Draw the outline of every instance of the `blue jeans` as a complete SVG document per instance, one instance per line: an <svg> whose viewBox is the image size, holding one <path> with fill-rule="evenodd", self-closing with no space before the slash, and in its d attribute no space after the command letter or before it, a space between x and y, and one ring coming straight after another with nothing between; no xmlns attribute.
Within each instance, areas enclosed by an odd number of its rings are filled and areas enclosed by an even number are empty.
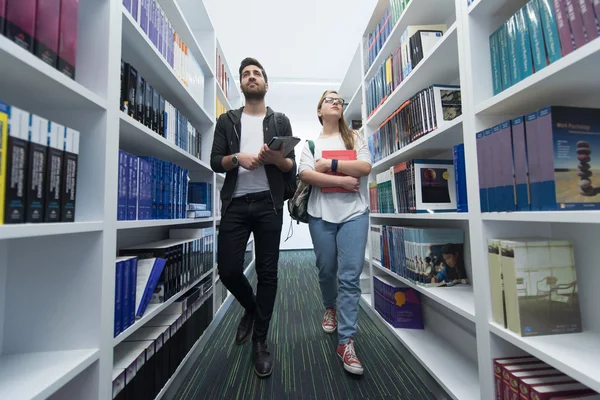
<svg viewBox="0 0 600 400"><path fill-rule="evenodd" d="M337 224L324 221L320 218L309 217L309 227L316 257L323 303L325 307L337 307L338 336L339 344L345 344L355 336L357 328L359 302L361 294L360 283L360 276L363 269L369 224L369 214L367 210L365 213L344 223Z"/></svg>

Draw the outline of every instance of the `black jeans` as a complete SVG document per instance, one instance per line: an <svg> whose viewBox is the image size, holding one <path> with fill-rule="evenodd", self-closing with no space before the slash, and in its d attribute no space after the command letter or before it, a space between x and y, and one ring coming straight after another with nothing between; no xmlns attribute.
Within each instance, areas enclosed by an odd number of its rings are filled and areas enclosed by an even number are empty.
<svg viewBox="0 0 600 400"><path fill-rule="evenodd" d="M226 287L247 311L255 313L255 321L253 335L253 341L265 341L266 339L276 297L279 248L283 217L283 209L275 209L269 191L246 195L234 199L223 214L219 230L218 245L218 269L222 282ZM253 232L256 252L256 269L258 281L256 297L248 280L243 273L243 265L246 245L251 232Z"/></svg>

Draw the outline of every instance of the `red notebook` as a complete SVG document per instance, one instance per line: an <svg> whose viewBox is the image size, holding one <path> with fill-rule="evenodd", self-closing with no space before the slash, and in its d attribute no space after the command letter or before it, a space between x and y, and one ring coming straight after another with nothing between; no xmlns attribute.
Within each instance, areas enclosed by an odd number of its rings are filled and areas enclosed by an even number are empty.
<svg viewBox="0 0 600 400"><path fill-rule="evenodd" d="M333 159L345 161L351 161L357 159L356 150L323 150L322 153L322 157L328 159ZM350 192L345 189L341 187L326 187L322 188L322 193L345 193ZM330 171L328 174L332 175L345 176L345 174Z"/></svg>

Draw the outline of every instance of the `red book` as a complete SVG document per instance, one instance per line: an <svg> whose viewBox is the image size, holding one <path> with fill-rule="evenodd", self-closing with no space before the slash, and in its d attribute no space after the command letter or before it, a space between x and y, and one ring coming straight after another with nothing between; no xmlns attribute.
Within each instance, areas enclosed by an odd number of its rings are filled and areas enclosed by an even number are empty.
<svg viewBox="0 0 600 400"><path fill-rule="evenodd" d="M555 399L561 396L581 395L598 394L580 383L569 383L567 384L562 384L543 386L535 386L531 388L531 398L534 400L546 400Z"/></svg>
<svg viewBox="0 0 600 400"><path fill-rule="evenodd" d="M324 150L322 153L322 157L328 159L333 159L345 161L351 161L357 159L356 150ZM325 187L321 189L323 193L347 193L350 192L341 187ZM331 171L327 174L341 176L346 176L343 174Z"/></svg>
<svg viewBox="0 0 600 400"><path fill-rule="evenodd" d="M36 16L35 18L36 8L36 0L8 0L6 7L6 36L20 46L33 53L33 44Z"/></svg>
<svg viewBox="0 0 600 400"><path fill-rule="evenodd" d="M56 68L57 60L59 32L60 8L60 4L61 0L38 0L37 7L35 31L34 50L35 54L46 63Z"/></svg>
<svg viewBox="0 0 600 400"><path fill-rule="evenodd" d="M75 79L77 48L78 18L79 0L61 0L60 17L58 60L58 69L70 78Z"/></svg>

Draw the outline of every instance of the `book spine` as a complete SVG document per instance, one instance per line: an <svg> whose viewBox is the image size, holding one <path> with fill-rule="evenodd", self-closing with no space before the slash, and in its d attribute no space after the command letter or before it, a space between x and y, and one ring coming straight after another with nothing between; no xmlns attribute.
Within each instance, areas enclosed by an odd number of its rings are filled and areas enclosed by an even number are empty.
<svg viewBox="0 0 600 400"><path fill-rule="evenodd" d="M524 117L519 117L512 120L512 136L513 150L514 170L516 190L516 211L530 211L529 194L527 173L527 154L525 136L525 128Z"/></svg>
<svg viewBox="0 0 600 400"><path fill-rule="evenodd" d="M499 199L502 206L502 211L506 211L510 212L516 210L514 175L514 163L512 147L511 120L502 123L498 138L499 144L499 151L501 151L500 162L502 170L501 177L501 191L499 194Z"/></svg>
<svg viewBox="0 0 600 400"><path fill-rule="evenodd" d="M131 0L131 14L134 20L137 22L139 21L139 1L141 0Z"/></svg>
<svg viewBox="0 0 600 400"><path fill-rule="evenodd" d="M524 79L533 74L533 58L529 30L526 18L526 12L524 8L520 9L515 16L516 20L516 25L519 41L517 48L520 54L519 58L521 79Z"/></svg>
<svg viewBox="0 0 600 400"><path fill-rule="evenodd" d="M596 22L596 19L593 8L592 0L578 0L585 29L586 37L588 42L591 41L599 36L599 28Z"/></svg>
<svg viewBox="0 0 600 400"><path fill-rule="evenodd" d="M132 155L128 155L128 183L127 214L127 220L135 220L137 215L137 201L138 179L138 158Z"/></svg>
<svg viewBox="0 0 600 400"><path fill-rule="evenodd" d="M534 71L537 72L544 68L547 64L547 59L543 34L543 32L539 9L537 1L529 1L525 7L526 21L529 33L533 59Z"/></svg>
<svg viewBox="0 0 600 400"><path fill-rule="evenodd" d="M79 155L80 133L70 128L66 128L64 136L64 155L63 170L61 182L62 187L61 200L61 222L75 222L76 206L77 176Z"/></svg>
<svg viewBox="0 0 600 400"><path fill-rule="evenodd" d="M29 118L29 144L27 185L27 192L26 196L27 200L26 213L25 221L31 223L40 223L44 221L44 214L45 194L46 190L45 185L47 154L48 121L35 115L31 114Z"/></svg>
<svg viewBox="0 0 600 400"><path fill-rule="evenodd" d="M501 76L500 71L501 71L500 62L500 57L498 45L498 30L491 35L489 39L490 45L490 54L492 69L492 73L493 87L494 95L499 94L503 89Z"/></svg>
<svg viewBox="0 0 600 400"><path fill-rule="evenodd" d="M44 219L45 222L60 222L61 218L61 180L63 159L62 138L64 134L64 127L53 122L49 122L47 142L48 152L46 171L46 185Z"/></svg>
<svg viewBox="0 0 600 400"><path fill-rule="evenodd" d="M139 74L137 74L136 95L136 99L135 103L136 105L135 117L140 124L144 124L144 107L145 81L143 77Z"/></svg>
<svg viewBox="0 0 600 400"><path fill-rule="evenodd" d="M28 51L33 52L34 48L34 37L36 18L36 4L37 0L7 0L6 7L6 12L5 31L0 33L4 33L9 39Z"/></svg>
<svg viewBox="0 0 600 400"><path fill-rule="evenodd" d="M127 188L128 184L126 163L127 161L127 155L123 150L119 150L119 156L118 189L118 207L117 220L122 221L127 220Z"/></svg>
<svg viewBox="0 0 600 400"><path fill-rule="evenodd" d="M586 44L586 36L582 14L582 11L578 0L565 0L566 4L567 15L572 35L575 45L575 49L580 48Z"/></svg>
<svg viewBox="0 0 600 400"><path fill-rule="evenodd" d="M140 0L140 25L143 31L146 35L147 37L148 33L148 0Z"/></svg>
<svg viewBox="0 0 600 400"><path fill-rule="evenodd" d="M131 327L135 322L135 310L137 290L137 270L138 258L134 257L129 260L130 266L130 283L128 288L130 297L130 302L128 310L128 323Z"/></svg>
<svg viewBox="0 0 600 400"><path fill-rule="evenodd" d="M75 79L76 71L77 47L78 16L79 0L61 0L60 15L59 43L58 52L58 69L72 79Z"/></svg>
<svg viewBox="0 0 600 400"><path fill-rule="evenodd" d="M527 161L529 176L530 203L531 211L541 211L540 194L540 167L539 156L540 158L539 147L537 112L527 114L525 121L527 157Z"/></svg>
<svg viewBox="0 0 600 400"><path fill-rule="evenodd" d="M5 224L17 224L25 222L26 192L27 163L29 134L29 114L15 107L11 107L9 112L8 133L5 196Z"/></svg>
<svg viewBox="0 0 600 400"><path fill-rule="evenodd" d="M130 307L131 300L130 296L131 292L129 289L131 280L131 271L129 259L122 262L123 268L123 281L121 287L121 325L123 332L130 326L130 322L128 312L131 306Z"/></svg>
<svg viewBox="0 0 600 400"><path fill-rule="evenodd" d="M490 160L492 164L493 173L491 182L490 183L490 211L495 212L504 211L504 203L502 199L503 189L502 180L504 173L503 168L507 160L503 158L504 153L500 151L502 150L501 141L501 126L500 124L493 127L492 130L488 145L491 146L490 151L492 156Z"/></svg>
<svg viewBox="0 0 600 400"><path fill-rule="evenodd" d="M7 148L8 136L8 125L10 110L10 106L0 101L0 225L4 225L4 215L5 193L6 169Z"/></svg>
<svg viewBox="0 0 600 400"><path fill-rule="evenodd" d="M511 79L512 84L516 84L522 80L521 61L521 53L517 47L520 42L519 34L517 27L516 15L513 15L506 23L506 30L508 49L509 63Z"/></svg>
<svg viewBox="0 0 600 400"><path fill-rule="evenodd" d="M569 23L567 18L564 0L538 0L542 24L546 46L545 46L549 64L572 52L574 49Z"/></svg>
<svg viewBox="0 0 600 400"><path fill-rule="evenodd" d="M556 195L556 189L554 163L553 135L554 125L553 115L553 107L546 107L538 110L538 148L540 164L540 205L542 211L552 211L558 209Z"/></svg>
<svg viewBox="0 0 600 400"><path fill-rule="evenodd" d="M132 1L133 0L123 0L123 5L126 10L131 13Z"/></svg>
<svg viewBox="0 0 600 400"><path fill-rule="evenodd" d="M152 129L153 114L152 110L153 98L153 89L149 82L146 81L144 89L144 124L147 128Z"/></svg>
<svg viewBox="0 0 600 400"><path fill-rule="evenodd" d="M126 84L126 93L125 97L127 102L126 112L128 116L134 119L136 118L136 112L137 108L136 104L137 100L137 82L138 76L137 72L133 66L126 64L125 68Z"/></svg>
<svg viewBox="0 0 600 400"><path fill-rule="evenodd" d="M494 155L492 139L492 129L486 129L483 133L482 144L483 150L482 150L484 166L485 176L484 188L486 188L487 196L487 212L491 212L495 211L494 184Z"/></svg>
<svg viewBox="0 0 600 400"><path fill-rule="evenodd" d="M600 0L592 0L593 4L593 6L596 18L600 26ZM599 30L600 32L600 27Z"/></svg>
<svg viewBox="0 0 600 400"><path fill-rule="evenodd" d="M60 0L37 0L36 22L35 27L34 52L37 56L45 62L53 67L57 68L59 30L60 12Z"/></svg>
<svg viewBox="0 0 600 400"><path fill-rule="evenodd" d="M116 337L123 331L121 321L122 323L122 295L123 273L123 264L121 261L117 261L115 265L115 296L114 319L114 337Z"/></svg>
<svg viewBox="0 0 600 400"><path fill-rule="evenodd" d="M499 40L498 40L500 52L500 61L501 71L502 85L504 90L512 86L511 74L510 69L510 59L508 39L508 26L505 22L499 30L498 35Z"/></svg>
<svg viewBox="0 0 600 400"><path fill-rule="evenodd" d="M0 34L4 34L5 30L6 16L6 1L8 0L0 0ZM2 223L2 221L0 221L0 226ZM1 204L0 207L2 206Z"/></svg>

